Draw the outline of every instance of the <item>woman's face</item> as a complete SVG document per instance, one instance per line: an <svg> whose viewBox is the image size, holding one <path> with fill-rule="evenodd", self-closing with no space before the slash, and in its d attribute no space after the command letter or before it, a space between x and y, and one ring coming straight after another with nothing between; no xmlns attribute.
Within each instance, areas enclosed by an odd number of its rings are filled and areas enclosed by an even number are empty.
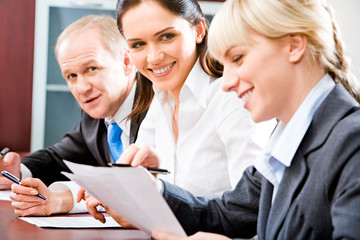
<svg viewBox="0 0 360 240"><path fill-rule="evenodd" d="M239 97L243 100L244 106L250 113L254 122L260 122L274 118L278 118L286 124L291 117L295 106L294 101L296 89L296 84L291 81L292 71L292 65L289 61L290 45L286 40L273 40L254 33L250 33L251 44L246 44L238 45L228 49L221 59L224 65L224 79L222 87L224 91L235 91Z"/></svg>
<svg viewBox="0 0 360 240"><path fill-rule="evenodd" d="M153 82L158 89L173 91L179 93L188 75L197 59L196 43L201 43L205 32L204 21L198 27L192 27L189 22L179 16L173 14L154 1L146 1L128 10L122 17L123 33L126 39L130 49L130 55L137 69L144 75Z"/></svg>

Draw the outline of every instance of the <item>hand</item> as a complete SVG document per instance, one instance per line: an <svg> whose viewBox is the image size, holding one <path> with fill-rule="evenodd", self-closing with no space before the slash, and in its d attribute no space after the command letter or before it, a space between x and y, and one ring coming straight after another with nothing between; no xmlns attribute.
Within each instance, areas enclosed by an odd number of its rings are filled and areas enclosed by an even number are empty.
<svg viewBox="0 0 360 240"><path fill-rule="evenodd" d="M151 167L159 167L160 163L160 160L154 149L150 146L146 144L139 147L139 146L135 144L131 144L127 149L121 156L117 161L116 163L127 164L131 164L131 165L136 167L142 165L140 166Z"/></svg>
<svg viewBox="0 0 360 240"><path fill-rule="evenodd" d="M132 225L125 219L119 215L114 211L105 205L100 202L95 198L86 193L84 189L80 189L78 192L77 197L77 202L81 202L80 201L85 199L88 212L97 220L98 220L103 223L107 222L106 221L104 214L98 211L97 206L102 206L109 215L120 225L125 228L136 228Z"/></svg>
<svg viewBox="0 0 360 240"><path fill-rule="evenodd" d="M21 178L20 167L21 160L20 155L14 152L9 152L1 159L0 160L0 171L1 171L5 170L11 173L15 176L19 178ZM1 175L0 176L0 189L4 190L5 189L10 189L13 182L9 180Z"/></svg>
<svg viewBox="0 0 360 240"><path fill-rule="evenodd" d="M229 238L225 236L217 234L202 232L198 232L195 234L191 236L187 237L181 237L171 234L155 230L152 234L152 237L157 240L202 240L229 240Z"/></svg>
<svg viewBox="0 0 360 240"><path fill-rule="evenodd" d="M73 199L72 194L70 190L60 191L53 191L49 190L46 186L40 179L32 178L27 178L21 182L21 185L17 184L11 184L12 193L10 195L12 202L11 204L14 209L15 215L20 216L48 216L52 214L61 213L66 213L72 210L73 204ZM36 196L39 192L46 197L47 200L44 200Z"/></svg>
<svg viewBox="0 0 360 240"><path fill-rule="evenodd" d="M95 219L101 221L99 222L105 223L106 221L104 214L97 209L98 206L102 206L104 208L106 207L99 201L95 198L88 194L84 189L80 189L78 192L77 197L77 202L79 202L82 200L86 201L86 206L88 211Z"/></svg>

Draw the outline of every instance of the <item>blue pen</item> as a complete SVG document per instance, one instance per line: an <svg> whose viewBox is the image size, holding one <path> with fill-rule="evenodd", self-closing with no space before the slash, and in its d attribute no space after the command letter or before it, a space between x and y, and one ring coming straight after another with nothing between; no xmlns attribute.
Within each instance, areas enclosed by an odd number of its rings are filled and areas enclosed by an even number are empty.
<svg viewBox="0 0 360 240"><path fill-rule="evenodd" d="M20 179L19 179L10 173L6 171L2 171L2 173L1 171L2 175L15 183L19 184L20 186L21 184L21 183ZM36 196L40 197L41 199L46 200L46 199L42 194L38 193Z"/></svg>

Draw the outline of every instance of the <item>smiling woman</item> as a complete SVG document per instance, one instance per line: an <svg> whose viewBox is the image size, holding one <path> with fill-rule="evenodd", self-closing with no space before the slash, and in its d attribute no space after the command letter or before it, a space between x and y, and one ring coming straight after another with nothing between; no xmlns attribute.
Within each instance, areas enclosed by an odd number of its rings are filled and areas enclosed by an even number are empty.
<svg viewBox="0 0 360 240"><path fill-rule="evenodd" d="M197 1L193 0L174 1L152 0L119 0L117 6L117 21L119 29L127 41L132 59L136 67L141 74L149 79L143 86L140 93L154 90L155 95L146 118L142 124L137 142L138 148L134 146L127 151L138 151L137 164L147 159L139 157L140 153L149 151L154 154L155 158L161 159L161 166L170 170L171 174L165 178L197 194L208 196L219 196L225 191L233 188L247 166L251 164L261 147L260 141L267 139L274 125L274 122L265 127L265 131L258 135L256 131L257 127L251 120L249 115L242 107L234 94L225 94L220 87L222 79L218 79L222 74L222 66L207 55L207 36L208 24ZM139 100L144 102L144 98L140 97ZM126 159L130 162L134 159Z"/></svg>

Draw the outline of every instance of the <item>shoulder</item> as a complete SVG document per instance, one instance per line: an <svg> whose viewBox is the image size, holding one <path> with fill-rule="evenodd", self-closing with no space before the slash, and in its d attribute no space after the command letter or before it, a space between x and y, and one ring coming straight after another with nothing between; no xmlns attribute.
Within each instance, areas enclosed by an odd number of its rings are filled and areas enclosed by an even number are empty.
<svg viewBox="0 0 360 240"><path fill-rule="evenodd" d="M360 107L354 107L342 118L338 121L330 135L330 136L334 136L339 139L339 140L352 142L360 146ZM358 140L357 142L353 142L353 141Z"/></svg>

